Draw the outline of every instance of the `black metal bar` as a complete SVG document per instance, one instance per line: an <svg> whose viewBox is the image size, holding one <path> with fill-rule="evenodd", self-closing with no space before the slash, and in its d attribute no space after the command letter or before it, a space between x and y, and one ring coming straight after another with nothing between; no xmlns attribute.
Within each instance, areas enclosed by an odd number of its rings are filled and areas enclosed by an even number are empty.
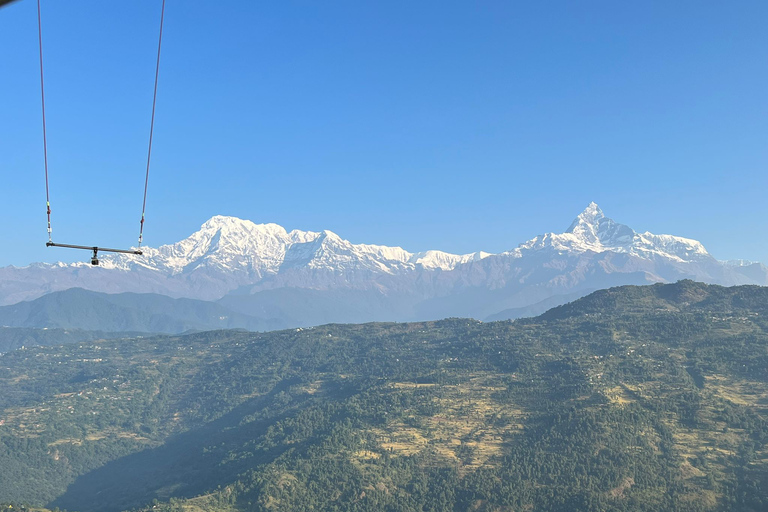
<svg viewBox="0 0 768 512"><path fill-rule="evenodd" d="M14 1L15 0L0 0L0 7L1 7L5 5Z"/></svg>
<svg viewBox="0 0 768 512"><path fill-rule="evenodd" d="M109 252L130 254L139 255L143 255L142 251L138 250L122 250L118 249L104 248L96 246L85 246L65 244L55 243L51 242L47 242L46 245L48 247L60 247L86 250L98 252Z"/></svg>

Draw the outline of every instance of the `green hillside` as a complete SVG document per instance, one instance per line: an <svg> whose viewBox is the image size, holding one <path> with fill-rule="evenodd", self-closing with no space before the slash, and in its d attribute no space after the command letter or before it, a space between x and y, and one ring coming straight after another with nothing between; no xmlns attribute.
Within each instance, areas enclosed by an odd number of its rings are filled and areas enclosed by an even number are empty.
<svg viewBox="0 0 768 512"><path fill-rule="evenodd" d="M31 347L41 345L57 345L67 343L73 343L103 339L112 339L134 336L138 333L126 332L88 331L77 329L59 329L12 327L0 326L0 354L24 347Z"/></svg>
<svg viewBox="0 0 768 512"><path fill-rule="evenodd" d="M598 292L534 319L488 323L456 318L430 323L341 325L267 333L216 331L185 336L90 342L12 351L0 360L0 501L91 512L141 508L158 511L318 510L635 511L765 511L768 504L768 289L755 287L722 288L685 281L677 284L619 288Z"/></svg>

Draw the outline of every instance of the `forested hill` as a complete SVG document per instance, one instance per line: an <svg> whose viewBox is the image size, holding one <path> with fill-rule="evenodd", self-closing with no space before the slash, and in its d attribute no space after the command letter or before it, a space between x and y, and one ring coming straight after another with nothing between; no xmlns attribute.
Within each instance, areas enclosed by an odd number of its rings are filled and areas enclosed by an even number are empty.
<svg viewBox="0 0 768 512"><path fill-rule="evenodd" d="M340 325L267 333L217 331L184 336L92 342L12 351L0 358L0 500L83 511L117 511L140 507L156 511L316 510L639 511L763 511L768 509L768 327L765 288L727 288L682 282L648 287L624 287L596 293L531 320L485 323L457 318L431 323Z"/></svg>
<svg viewBox="0 0 768 512"><path fill-rule="evenodd" d="M552 308L541 316L538 320L550 320L587 315L603 314L617 316L663 312L711 313L720 314L737 314L741 312L754 315L768 314L768 287L752 286L723 287L686 280L682 280L673 285L658 284L649 286L626 286L601 290L567 304Z"/></svg>

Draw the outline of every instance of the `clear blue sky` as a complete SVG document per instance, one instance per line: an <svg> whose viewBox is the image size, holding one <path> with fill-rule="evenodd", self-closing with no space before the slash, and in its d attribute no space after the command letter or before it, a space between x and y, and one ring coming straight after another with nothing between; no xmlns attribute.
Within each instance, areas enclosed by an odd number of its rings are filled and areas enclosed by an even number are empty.
<svg viewBox="0 0 768 512"><path fill-rule="evenodd" d="M562 231L589 202L595 200L609 216L636 229L700 239L715 257L768 260L768 3L761 1L545 1L232 1L168 0L145 236L147 246L172 243L194 232L209 216L224 214L301 229L331 229L350 241L404 246L407 250L504 251L541 232ZM136 244L149 125L160 0L42 0L51 188L55 242L122 247ZM0 249L0 265L86 258L86 253L45 248L45 209L35 1L21 0L0 10L0 210L5 226Z"/></svg>

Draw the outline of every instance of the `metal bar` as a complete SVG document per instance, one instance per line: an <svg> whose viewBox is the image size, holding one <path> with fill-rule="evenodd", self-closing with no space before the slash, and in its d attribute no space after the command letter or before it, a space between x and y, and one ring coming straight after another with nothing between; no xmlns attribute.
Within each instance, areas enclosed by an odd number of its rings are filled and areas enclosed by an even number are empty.
<svg viewBox="0 0 768 512"><path fill-rule="evenodd" d="M14 1L15 0L0 0L0 7L1 7Z"/></svg>
<svg viewBox="0 0 768 512"><path fill-rule="evenodd" d="M48 247L60 247L78 249L101 252L109 252L130 254L139 255L143 255L142 251L138 250L122 250L118 249L104 248L96 246L85 246L47 242L46 245Z"/></svg>

